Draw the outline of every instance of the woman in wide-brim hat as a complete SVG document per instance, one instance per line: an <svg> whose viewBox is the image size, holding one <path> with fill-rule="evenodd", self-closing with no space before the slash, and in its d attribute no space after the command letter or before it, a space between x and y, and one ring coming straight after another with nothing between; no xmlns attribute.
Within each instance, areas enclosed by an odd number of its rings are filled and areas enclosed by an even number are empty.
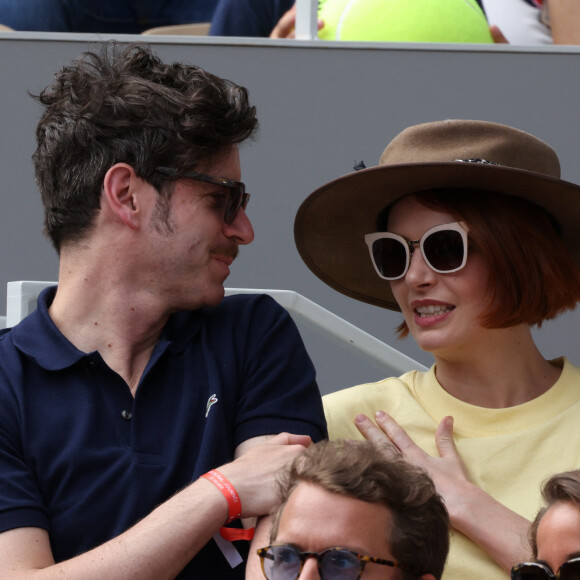
<svg viewBox="0 0 580 580"><path fill-rule="evenodd" d="M324 397L331 438L368 438L428 469L447 505L455 531L444 579L506 578L512 565L526 558L527 527L538 507L541 482L552 473L580 466L580 429L576 428L580 409L580 370L563 358L548 362L535 346L530 328L575 306L580 298L580 186L561 180L558 157L548 145L528 133L503 125L481 121L449 120L407 128L386 147L378 167L358 171L326 184L308 197L298 211L295 226L296 243L303 260L316 275L333 288L358 300L404 313L399 335L410 333L422 348L432 353L436 362L426 374L415 371L370 385L361 385Z"/></svg>

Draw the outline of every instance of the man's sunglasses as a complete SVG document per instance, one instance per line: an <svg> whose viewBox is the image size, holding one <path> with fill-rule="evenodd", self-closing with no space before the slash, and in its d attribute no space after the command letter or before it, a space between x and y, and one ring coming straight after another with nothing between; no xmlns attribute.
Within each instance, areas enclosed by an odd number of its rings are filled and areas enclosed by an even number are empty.
<svg viewBox="0 0 580 580"><path fill-rule="evenodd" d="M301 552L291 545L273 545L256 550L260 558L262 570L267 580L297 580L308 557L313 557L317 559L318 570L321 580L358 580L362 575L367 563L373 563L398 568L404 567L395 562L359 554L347 549L338 547L328 549L320 553L312 552Z"/></svg>
<svg viewBox="0 0 580 580"><path fill-rule="evenodd" d="M155 172L167 176L173 179L187 179L204 182L224 187L230 190L224 216L225 223L229 225L234 221L238 213L241 208L245 210L250 198L250 194L246 192L244 183L220 177L213 176L197 172L181 172L175 168L165 167L157 167Z"/></svg>
<svg viewBox="0 0 580 580"><path fill-rule="evenodd" d="M580 580L580 558L573 558L563 563L555 574L548 566L541 563L533 562L527 562L519 564L513 567L511 571L511 580L549 580L553 579L562 580Z"/></svg>
<svg viewBox="0 0 580 580"><path fill-rule="evenodd" d="M365 235L365 240L370 252L371 258L377 274L385 280L396 280L404 277L408 270L413 253L418 245L425 261L431 269L438 273L450 273L455 272L463 268L467 262L468 242L467 232L461 224L455 222L436 226L426 231L420 240L410 240L400 235L388 232L378 232Z"/></svg>

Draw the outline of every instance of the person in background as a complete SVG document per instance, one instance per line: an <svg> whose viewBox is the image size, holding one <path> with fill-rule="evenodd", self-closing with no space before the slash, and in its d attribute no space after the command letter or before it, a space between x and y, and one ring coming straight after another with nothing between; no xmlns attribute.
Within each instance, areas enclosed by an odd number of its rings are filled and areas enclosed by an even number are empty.
<svg viewBox="0 0 580 580"><path fill-rule="evenodd" d="M211 22L210 35L217 36L263 37L282 38L288 37L292 32L294 25L295 10L294 5L296 0L219 0Z"/></svg>
<svg viewBox="0 0 580 580"><path fill-rule="evenodd" d="M512 570L512 580L549 580L555 578L563 580L580 580L580 471L575 470L554 475L542 486L542 495L545 505L539 511L530 528L530 540L533 556L533 561L518 564Z"/></svg>
<svg viewBox="0 0 580 580"><path fill-rule="evenodd" d="M326 427L313 367L289 313L267 295L224 296L224 285L241 246L251 243L255 234L246 212L249 197L242 179L238 146L255 134L258 118L245 89L193 65L163 62L145 46L105 44L100 54L89 52L63 68L38 98L45 109L36 129L35 168L44 208L45 230L60 257L59 282L39 295L37 310L0 337L0 578L5 579L206 579L242 579L252 530L242 528L240 519L268 514L275 500L275 477L279 469L313 441L326 437Z"/></svg>
<svg viewBox="0 0 580 580"><path fill-rule="evenodd" d="M490 25L491 35L495 43L530 44L580 44L580 3L574 0L477 0L484 12ZM294 38L295 8L294 0L219 0L212 22L210 34L217 36L237 36L281 38ZM321 19L319 29L323 29L324 23Z"/></svg>
<svg viewBox="0 0 580 580"><path fill-rule="evenodd" d="M294 38L296 15L296 9L295 0L219 0L210 29L210 35L217 36L265 37L276 38ZM323 29L324 21L319 18L318 25L319 30ZM476 0L477 4L481 7L481 0Z"/></svg>
<svg viewBox="0 0 580 580"><path fill-rule="evenodd" d="M335 392L323 398L331 439L368 438L387 453L398 453L429 472L446 504L455 533L444 577L453 580L502 580L527 554L527 529L538 508L540 484L552 473L580 466L580 430L576 429L580 405L580 370L564 358L546 360L535 344L530 328L575 307L580 299L580 186L560 179L560 161L552 148L531 134L499 123L456 119L416 125L405 129L388 144L378 166L356 171L320 187L303 202L295 220L295 237L299 252L309 269L334 289L365 303L403 312L398 336L410 334L421 348L434 356L433 368Z"/></svg>
<svg viewBox="0 0 580 580"><path fill-rule="evenodd" d="M482 0L490 25L491 33L496 43L505 43L529 45L542 44L562 44L575 45L580 44L580 3L575 0Z"/></svg>
<svg viewBox="0 0 580 580"><path fill-rule="evenodd" d="M396 457L386 458L373 446L366 442L338 441L324 441L312 445L295 459L292 465L280 475L280 504L274 516L269 545L258 550L264 576L269 580L341 579L346 580L381 578L405 580L437 580L441 577L449 547L449 522L446 509L431 480L425 473Z"/></svg>
<svg viewBox="0 0 580 580"><path fill-rule="evenodd" d="M139 34L148 29L156 27L199 22L210 22L218 0L38 0L0 0L0 22L14 30L33 31L126 34Z"/></svg>

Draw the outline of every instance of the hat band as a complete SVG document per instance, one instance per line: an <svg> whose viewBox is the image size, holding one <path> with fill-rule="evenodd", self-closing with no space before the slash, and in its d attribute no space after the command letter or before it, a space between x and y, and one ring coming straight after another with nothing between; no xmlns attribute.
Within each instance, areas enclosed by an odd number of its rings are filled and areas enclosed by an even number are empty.
<svg viewBox="0 0 580 580"><path fill-rule="evenodd" d="M455 159L454 161L458 162L473 163L486 164L498 166L502 164L496 162L490 161L484 159L478 158L472 158L468 159Z"/></svg>

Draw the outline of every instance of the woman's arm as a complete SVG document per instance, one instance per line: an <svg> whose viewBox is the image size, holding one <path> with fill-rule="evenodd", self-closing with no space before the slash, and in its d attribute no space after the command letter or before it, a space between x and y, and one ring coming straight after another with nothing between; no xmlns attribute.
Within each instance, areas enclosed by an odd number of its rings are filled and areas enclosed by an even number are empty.
<svg viewBox="0 0 580 580"><path fill-rule="evenodd" d="M580 44L580 2L577 0L549 0L549 14L553 40L554 44L565 44L576 45Z"/></svg>

